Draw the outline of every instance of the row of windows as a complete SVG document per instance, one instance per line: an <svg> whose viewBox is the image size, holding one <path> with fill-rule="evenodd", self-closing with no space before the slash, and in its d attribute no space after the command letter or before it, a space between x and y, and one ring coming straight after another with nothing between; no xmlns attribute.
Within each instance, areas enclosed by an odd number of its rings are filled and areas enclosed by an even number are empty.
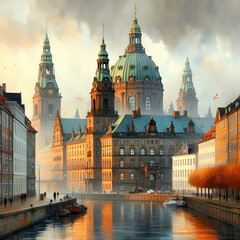
<svg viewBox="0 0 240 240"><path fill-rule="evenodd" d="M156 149L152 147L149 150L149 155L156 155L157 153L156 154ZM123 147L122 146L119 150L119 155L125 155L125 151ZM146 155L146 150L145 148L141 148L140 151L140 155ZM135 149L136 148L130 148L130 155L134 155L136 154ZM159 155L164 155L164 153L163 149L160 149L159 151Z"/></svg>
<svg viewBox="0 0 240 240"><path fill-rule="evenodd" d="M193 170L173 170L173 177L187 177L188 179L189 174L193 172Z"/></svg>
<svg viewBox="0 0 240 240"><path fill-rule="evenodd" d="M93 177L92 173L86 173L86 174L83 172L68 172L67 175L67 181L84 181L86 179L92 179L92 175Z"/></svg>
<svg viewBox="0 0 240 240"><path fill-rule="evenodd" d="M215 151L213 152L203 153L199 154L199 161L200 159L203 160L204 159L215 158Z"/></svg>
<svg viewBox="0 0 240 240"><path fill-rule="evenodd" d="M125 180L125 174L124 173L120 173L120 180L123 181ZM132 173L130 175L130 180L133 181L135 180L135 175L136 174Z"/></svg>
<svg viewBox="0 0 240 240"><path fill-rule="evenodd" d="M188 180L180 180L176 181L173 181L173 187L183 188L186 187L184 188L191 187L193 186L190 184L189 184Z"/></svg>
<svg viewBox="0 0 240 240"><path fill-rule="evenodd" d="M147 140L147 143L156 144L160 145L158 146L163 146L165 144L170 144L168 145L173 146L173 140L160 139L159 141L157 140ZM127 142L127 141L123 139L120 140L120 145L123 146L128 143ZM130 140L130 145L135 145L135 142L136 144L139 140L137 141L133 139ZM141 141L141 145L144 145L145 147L146 141L146 140L142 139ZM184 143L183 139L181 142L181 145L185 144Z"/></svg>
<svg viewBox="0 0 240 240"><path fill-rule="evenodd" d="M196 163L196 162L195 158L192 158L188 159L183 159L177 160L173 160L173 166L184 166L195 165Z"/></svg>

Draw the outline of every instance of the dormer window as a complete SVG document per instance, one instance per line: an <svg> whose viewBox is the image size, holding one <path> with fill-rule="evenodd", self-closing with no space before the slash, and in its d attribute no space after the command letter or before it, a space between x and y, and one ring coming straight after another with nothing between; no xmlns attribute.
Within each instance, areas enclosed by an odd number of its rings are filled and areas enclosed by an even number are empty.
<svg viewBox="0 0 240 240"><path fill-rule="evenodd" d="M144 65L143 68L144 70L148 70L148 66L146 65Z"/></svg>

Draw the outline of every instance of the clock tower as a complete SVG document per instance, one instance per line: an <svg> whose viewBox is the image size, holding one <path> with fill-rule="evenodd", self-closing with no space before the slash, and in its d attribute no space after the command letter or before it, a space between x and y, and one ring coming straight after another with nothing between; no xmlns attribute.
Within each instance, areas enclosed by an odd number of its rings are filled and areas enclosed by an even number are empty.
<svg viewBox="0 0 240 240"><path fill-rule="evenodd" d="M59 93L59 89L55 78L55 74L54 65L52 61L52 55L50 51L50 45L47 33L44 41L43 50L41 57L41 61L39 65L38 80L35 86L35 92L33 96L33 114L32 123L34 127L38 132L37 137L37 150L39 150L51 142L52 140L54 126L57 110L61 113L61 94Z"/></svg>

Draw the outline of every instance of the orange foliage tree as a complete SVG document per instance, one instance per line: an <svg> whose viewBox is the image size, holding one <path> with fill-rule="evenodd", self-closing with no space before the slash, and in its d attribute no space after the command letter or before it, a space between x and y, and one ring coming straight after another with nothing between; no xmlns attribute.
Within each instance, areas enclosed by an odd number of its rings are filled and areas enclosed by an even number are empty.
<svg viewBox="0 0 240 240"><path fill-rule="evenodd" d="M235 190L239 191L240 187L240 163L236 162L235 162L222 166L217 166L213 168L206 168L198 170L193 171L189 176L189 183L193 186L198 187L196 188L215 189L219 189L219 194L223 188L226 192L226 201L228 197L228 193L229 189Z"/></svg>

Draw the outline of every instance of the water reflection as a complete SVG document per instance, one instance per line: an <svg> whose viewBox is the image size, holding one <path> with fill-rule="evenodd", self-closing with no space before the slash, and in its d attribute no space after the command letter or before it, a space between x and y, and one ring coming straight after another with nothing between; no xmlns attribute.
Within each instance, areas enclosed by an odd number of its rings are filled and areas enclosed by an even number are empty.
<svg viewBox="0 0 240 240"><path fill-rule="evenodd" d="M84 215L57 219L56 217L52 218L25 230L11 236L6 240L31 239L41 240L50 239L79 239L84 240L95 239L99 240L104 239L162 239L240 239L239 233L232 227L209 218L193 211L181 209L165 209L159 204L147 202L105 201L86 201L82 203L88 206L88 212Z"/></svg>

